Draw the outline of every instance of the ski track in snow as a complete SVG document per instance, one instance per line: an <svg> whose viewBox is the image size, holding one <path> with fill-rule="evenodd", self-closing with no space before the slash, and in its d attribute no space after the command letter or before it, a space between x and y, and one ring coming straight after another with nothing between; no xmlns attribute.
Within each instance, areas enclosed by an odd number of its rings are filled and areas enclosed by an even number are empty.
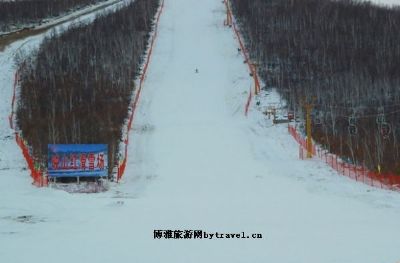
<svg viewBox="0 0 400 263"><path fill-rule="evenodd" d="M131 133L127 170L121 184L112 186L109 192L94 194L71 194L49 188L37 188L30 185L31 180L23 159L8 125L14 68L12 58L15 51L23 45L28 50L37 47L44 35L14 43L0 54L0 122L0 177L0 262L7 262L262 262L331 263L335 262L358 263L394 263L400 260L398 230L400 226L400 193L373 188L340 176L319 160L298 160L298 146L288 133L285 125L273 126L252 103L248 119L244 117L244 106L252 80L240 54L232 30L223 26L225 11L221 1L209 0L166 0L152 57ZM245 233L263 233L263 239L213 240L153 240L154 229L201 229L208 232ZM270 91L265 103L279 103L279 97L274 91Z"/></svg>

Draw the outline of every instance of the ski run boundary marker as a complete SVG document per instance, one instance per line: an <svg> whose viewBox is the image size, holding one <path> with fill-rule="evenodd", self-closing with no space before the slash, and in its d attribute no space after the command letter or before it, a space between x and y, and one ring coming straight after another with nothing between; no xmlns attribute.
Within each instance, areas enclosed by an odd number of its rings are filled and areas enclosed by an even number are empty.
<svg viewBox="0 0 400 263"><path fill-rule="evenodd" d="M123 141L124 153L123 157L119 161L117 171L117 177L116 179L118 183L123 176L126 168L126 165L128 156L129 134L132 128L133 123L136 110L140 97L143 86L145 81L148 68L150 62L155 41L157 37L158 33L158 28L159 22L162 12L164 8L164 0L162 0L158 11L156 15L156 21L154 27L153 33L150 40L150 45L147 53L146 60L143 67L142 73L139 79L139 83L138 88L130 107L130 113L128 122L126 130L126 137Z"/></svg>
<svg viewBox="0 0 400 263"><path fill-rule="evenodd" d="M366 184L371 186L394 191L400 191L400 176L392 174L382 174L368 170L365 166L361 165L356 165L345 161L341 158L334 154L330 153L325 149L313 143L312 155L317 157L329 165L333 169L344 176L348 177L352 179ZM301 135L296 128L291 125L288 125L288 130L289 132L299 145L299 157L303 160L307 150L307 142L306 138Z"/></svg>
<svg viewBox="0 0 400 263"><path fill-rule="evenodd" d="M226 7L227 17L225 21L224 20L224 25L232 28L237 39L240 47L240 50L244 58L246 64L248 65L249 71L251 75L254 79L254 92L256 96L260 91L260 86L259 79L257 71L252 63L250 59L250 57L244 44L243 38L240 33L238 27L236 23L236 20L231 11L230 3L229 0L224 0L224 3ZM246 117L248 114L250 104L251 106L252 96L253 98L252 93L251 87L249 93L247 100L245 104L245 108L244 112Z"/></svg>
<svg viewBox="0 0 400 263"><path fill-rule="evenodd" d="M11 112L9 116L9 125L12 130L14 130L15 138L17 145L19 146L26 161L29 169L31 173L31 176L33 180L33 184L40 187L49 185L48 184L47 176L44 176L44 173L39 164L34 158L31 154L31 150L26 140L24 140L22 136L22 132L18 130L15 124L14 116L15 114L15 110L16 92L20 76L19 72L20 68L14 73L13 93L11 103Z"/></svg>

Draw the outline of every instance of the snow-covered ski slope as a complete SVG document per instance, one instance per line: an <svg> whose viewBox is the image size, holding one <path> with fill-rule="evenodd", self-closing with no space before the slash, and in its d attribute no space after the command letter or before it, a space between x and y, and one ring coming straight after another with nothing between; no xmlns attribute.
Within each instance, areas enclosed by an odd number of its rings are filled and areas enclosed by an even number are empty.
<svg viewBox="0 0 400 263"><path fill-rule="evenodd" d="M147 77L137 109L131 134L127 169L121 184L112 186L109 192L97 194L70 194L48 188L39 189L32 186L22 158L7 126L8 105L11 94L12 68L2 63L1 103L0 194L0 262L67 262L183 262L231 262L252 263L256 262L297 263L395 263L400 260L400 197L398 193L372 188L338 175L319 160L298 161L298 147L288 134L285 126L272 126L253 104L248 118L244 117L244 107L252 81L241 56L237 50L238 44L231 29L223 26L225 15L223 1L209 0L166 0ZM262 233L263 239L239 239L153 240L153 230L182 230L189 229L223 233ZM264 100L279 102L277 95L272 91Z"/></svg>

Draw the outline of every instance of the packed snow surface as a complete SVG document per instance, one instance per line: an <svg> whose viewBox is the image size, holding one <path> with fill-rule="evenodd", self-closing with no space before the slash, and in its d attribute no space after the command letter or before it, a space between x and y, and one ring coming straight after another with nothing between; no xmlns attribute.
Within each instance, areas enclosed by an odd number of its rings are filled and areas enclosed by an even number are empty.
<svg viewBox="0 0 400 263"><path fill-rule="evenodd" d="M111 186L108 192L96 194L72 194L49 188L37 188L30 185L30 177L8 124L14 67L12 59L17 49L31 49L37 46L44 37L39 36L15 43L0 54L0 119L0 177L0 262L56 262L60 263L83 262L223 262L332 263L336 262L357 263L394 263L400 260L400 194L370 187L340 176L319 160L298 160L298 146L288 134L285 125L273 125L261 112L265 106L282 104L274 90L264 93L254 100L248 118L244 117L244 106L252 82L231 29L223 26L225 15L224 4L215 0L165 0L165 7L160 22L159 32L145 85L143 89L130 138L128 165L122 182ZM199 230L223 233L262 233L262 239L211 239L171 240L153 238L153 230ZM260 99L264 102L260 107L255 106L254 101Z"/></svg>

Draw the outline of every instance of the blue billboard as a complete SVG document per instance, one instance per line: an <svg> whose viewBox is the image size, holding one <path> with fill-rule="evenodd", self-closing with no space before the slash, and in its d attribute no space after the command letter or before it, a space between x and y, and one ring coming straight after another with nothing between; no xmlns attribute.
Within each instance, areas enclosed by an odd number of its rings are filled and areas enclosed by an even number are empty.
<svg viewBox="0 0 400 263"><path fill-rule="evenodd" d="M108 146L105 144L48 144L48 176L51 177L106 177L108 174Z"/></svg>

